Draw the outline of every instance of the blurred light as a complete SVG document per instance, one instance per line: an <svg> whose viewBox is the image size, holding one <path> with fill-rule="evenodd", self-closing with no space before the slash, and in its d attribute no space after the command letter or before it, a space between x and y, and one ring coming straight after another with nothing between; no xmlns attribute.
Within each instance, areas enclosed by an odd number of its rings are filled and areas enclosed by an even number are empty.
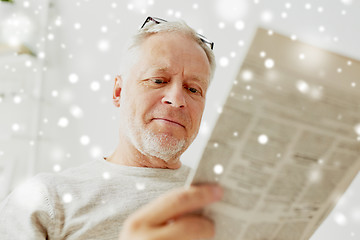
<svg viewBox="0 0 360 240"><path fill-rule="evenodd" d="M108 172L104 172L102 175L102 177L106 180L110 179L110 173Z"/></svg>
<svg viewBox="0 0 360 240"><path fill-rule="evenodd" d="M299 53L299 59L301 60L305 59L305 54L301 53L300 55Z"/></svg>
<svg viewBox="0 0 360 240"><path fill-rule="evenodd" d="M101 157L102 151L100 147L94 146L96 147L92 147L90 151L91 156L96 159L97 158Z"/></svg>
<svg viewBox="0 0 360 240"><path fill-rule="evenodd" d="M33 180L24 182L16 188L12 194L13 194L13 203L17 206L22 210L27 211L25 212L30 211L33 209L37 209L41 206L44 206L45 203L43 199L44 199L42 195L43 183L40 183L38 180L34 179Z"/></svg>
<svg viewBox="0 0 360 240"><path fill-rule="evenodd" d="M218 175L222 174L224 169L222 165L220 164L216 164L213 168L214 173Z"/></svg>
<svg viewBox="0 0 360 240"><path fill-rule="evenodd" d="M313 169L315 170L311 170L309 173L308 178L310 182L315 183L319 182L321 180L322 176L322 172L318 169Z"/></svg>
<svg viewBox="0 0 360 240"><path fill-rule="evenodd" d="M226 57L221 57L219 61L220 65L220 66L224 67L228 66L229 62L228 58Z"/></svg>
<svg viewBox="0 0 360 240"><path fill-rule="evenodd" d="M68 78L70 83L74 84L78 82L79 78L77 74L73 73L71 74L70 74Z"/></svg>
<svg viewBox="0 0 360 240"><path fill-rule="evenodd" d="M167 12L168 15L170 16L174 14L174 11L172 9L168 9Z"/></svg>
<svg viewBox="0 0 360 240"><path fill-rule="evenodd" d="M291 7L291 3L287 2L286 4L285 2L285 8L290 9Z"/></svg>
<svg viewBox="0 0 360 240"><path fill-rule="evenodd" d="M31 5L30 4L28 1L24 1L23 4L24 7L27 8Z"/></svg>
<svg viewBox="0 0 360 240"><path fill-rule="evenodd" d="M249 70L244 70L241 75L243 80L246 82L251 81L253 78L253 72Z"/></svg>
<svg viewBox="0 0 360 240"><path fill-rule="evenodd" d="M275 63L273 59L269 58L265 60L264 64L267 69L270 69L274 67Z"/></svg>
<svg viewBox="0 0 360 240"><path fill-rule="evenodd" d="M45 53L43 52L39 52L38 57L40 59L44 59L45 57Z"/></svg>
<svg viewBox="0 0 360 240"><path fill-rule="evenodd" d="M260 57L263 58L266 56L266 52L265 51L261 51L260 53Z"/></svg>
<svg viewBox="0 0 360 240"><path fill-rule="evenodd" d="M319 26L318 30L320 31L318 32L324 32L325 31L325 27L323 26Z"/></svg>
<svg viewBox="0 0 360 240"><path fill-rule="evenodd" d="M220 145L216 142L212 145L216 148L220 147L218 146Z"/></svg>
<svg viewBox="0 0 360 240"><path fill-rule="evenodd" d="M108 50L109 48L109 42L106 40L100 40L98 44L99 51L100 50L104 52Z"/></svg>
<svg viewBox="0 0 360 240"><path fill-rule="evenodd" d="M309 87L308 83L302 80L300 80L296 82L296 86L298 90L302 93L308 93L309 91Z"/></svg>
<svg viewBox="0 0 360 240"><path fill-rule="evenodd" d="M284 19L288 17L288 14L286 12L282 12L281 15L282 19L283 17Z"/></svg>
<svg viewBox="0 0 360 240"><path fill-rule="evenodd" d="M56 172L62 171L61 170L61 166L59 164L55 164L53 167L53 171Z"/></svg>
<svg viewBox="0 0 360 240"><path fill-rule="evenodd" d="M292 33L291 38L293 41L297 40L297 37L294 33L293 35Z"/></svg>
<svg viewBox="0 0 360 240"><path fill-rule="evenodd" d="M243 21L239 20L235 22L235 28L238 30L243 30L245 26L245 23Z"/></svg>
<svg viewBox="0 0 360 240"><path fill-rule="evenodd" d="M192 5L193 9L198 9L199 5L196 3L195 3Z"/></svg>
<svg viewBox="0 0 360 240"><path fill-rule="evenodd" d="M199 134L206 135L210 132L209 131L206 121L203 121L200 126L199 132L201 133Z"/></svg>
<svg viewBox="0 0 360 240"><path fill-rule="evenodd" d="M232 22L238 19L243 19L246 14L248 9L248 5L247 1L229 0L216 0L215 5L215 9L220 18L226 20L224 21Z"/></svg>
<svg viewBox="0 0 360 240"><path fill-rule="evenodd" d="M222 29L225 27L225 23L223 22L219 22L218 26L221 30Z"/></svg>
<svg viewBox="0 0 360 240"><path fill-rule="evenodd" d="M323 95L322 89L317 87L313 87L312 89L311 87L310 96L310 97L316 100L321 99Z"/></svg>
<svg viewBox="0 0 360 240"><path fill-rule="evenodd" d="M62 21L61 17L58 16L55 20L55 25L57 26L61 26L62 25Z"/></svg>
<svg viewBox="0 0 360 240"><path fill-rule="evenodd" d="M335 213L334 216L334 220L337 224L341 226L345 226L347 223L347 219L345 215L341 213Z"/></svg>
<svg viewBox="0 0 360 240"><path fill-rule="evenodd" d="M66 118L65 117L61 117L58 121L58 126L64 128L68 126L69 122L70 121Z"/></svg>
<svg viewBox="0 0 360 240"><path fill-rule="evenodd" d="M181 18L182 15L181 12L177 11L176 13L175 11L175 17L177 18Z"/></svg>
<svg viewBox="0 0 360 240"><path fill-rule="evenodd" d="M310 3L306 3L305 5L305 9L310 10L312 6L311 5Z"/></svg>
<svg viewBox="0 0 360 240"><path fill-rule="evenodd" d="M271 12L268 10L264 11L261 13L261 20L266 23L268 23L272 21L273 20L273 16L272 12Z"/></svg>
<svg viewBox="0 0 360 240"><path fill-rule="evenodd" d="M352 65L352 61L348 60L350 61L347 61L347 65L350 66Z"/></svg>
<svg viewBox="0 0 360 240"><path fill-rule="evenodd" d="M32 66L32 62L29 60L28 59L25 63L26 68L27 67L31 67Z"/></svg>
<svg viewBox="0 0 360 240"><path fill-rule="evenodd" d="M53 40L54 38L54 34L50 33L49 33L47 37L49 41L50 40Z"/></svg>
<svg viewBox="0 0 360 240"><path fill-rule="evenodd" d="M20 125L18 123L14 123L13 125L12 123L12 129L15 133L16 132L20 130Z"/></svg>
<svg viewBox="0 0 360 240"><path fill-rule="evenodd" d="M143 183L136 183L136 185L135 185L137 190L139 190L140 191L145 189L146 185Z"/></svg>
<svg viewBox="0 0 360 240"><path fill-rule="evenodd" d="M101 32L106 33L108 30L107 26L102 26L101 28Z"/></svg>
<svg viewBox="0 0 360 240"><path fill-rule="evenodd" d="M77 30L81 28L81 24L79 23L75 23L74 26L75 29Z"/></svg>
<svg viewBox="0 0 360 240"><path fill-rule="evenodd" d="M80 137L80 143L85 146L89 144L90 142L90 138L86 135L84 135Z"/></svg>
<svg viewBox="0 0 360 240"><path fill-rule="evenodd" d="M355 125L354 129L356 133L356 134L360 136L360 123L359 123Z"/></svg>
<svg viewBox="0 0 360 240"><path fill-rule="evenodd" d="M16 104L20 104L22 101L22 100L21 96L17 95L16 94L13 98L14 103Z"/></svg>
<svg viewBox="0 0 360 240"><path fill-rule="evenodd" d="M319 13L322 13L324 9L322 8L324 7L319 6L321 7L317 7L319 8L317 9Z"/></svg>
<svg viewBox="0 0 360 240"><path fill-rule="evenodd" d="M57 97L59 93L58 92L57 90L53 90L51 93L52 97Z"/></svg>
<svg viewBox="0 0 360 240"><path fill-rule="evenodd" d="M72 200L73 199L71 194L67 193L65 193L62 198L63 202L66 203L70 203Z"/></svg>
<svg viewBox="0 0 360 240"><path fill-rule="evenodd" d="M6 42L11 46L12 46L16 47L29 40L33 34L34 28L33 22L26 16L21 14L13 14L13 15L6 19L5 18L1 24L0 23L1 34L0 34L4 40Z"/></svg>
<svg viewBox="0 0 360 240"><path fill-rule="evenodd" d="M268 137L267 135L263 134L262 134L258 136L258 142L263 145L268 143L269 138Z"/></svg>
<svg viewBox="0 0 360 240"><path fill-rule="evenodd" d="M353 2L353 0L342 0L340 1L346 5L351 5Z"/></svg>
<svg viewBox="0 0 360 240"><path fill-rule="evenodd" d="M90 86L91 90L94 91L98 91L100 88L100 83L97 81L93 81Z"/></svg>
<svg viewBox="0 0 360 240"><path fill-rule="evenodd" d="M73 117L77 118L81 118L83 116L83 112L81 108L79 106L73 105L72 107L71 105L70 112L71 113Z"/></svg>

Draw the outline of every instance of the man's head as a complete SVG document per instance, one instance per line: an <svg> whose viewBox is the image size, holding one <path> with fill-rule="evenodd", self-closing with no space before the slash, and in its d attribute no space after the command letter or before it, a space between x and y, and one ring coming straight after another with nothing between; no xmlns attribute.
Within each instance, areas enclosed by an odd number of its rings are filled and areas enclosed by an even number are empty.
<svg viewBox="0 0 360 240"><path fill-rule="evenodd" d="M166 22L158 24L150 22L134 37L133 43L126 54L126 67L116 79L113 96L115 105L120 108L121 119L120 136L144 156L163 160L167 162L175 162L193 141L198 132L205 103L206 92L215 67L213 52L198 36L195 31L182 22Z"/></svg>

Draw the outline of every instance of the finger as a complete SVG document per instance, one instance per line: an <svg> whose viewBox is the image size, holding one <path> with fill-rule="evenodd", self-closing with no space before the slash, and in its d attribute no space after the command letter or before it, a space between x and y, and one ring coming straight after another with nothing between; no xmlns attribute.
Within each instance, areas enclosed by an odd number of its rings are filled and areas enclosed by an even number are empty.
<svg viewBox="0 0 360 240"><path fill-rule="evenodd" d="M205 217L193 215L188 215L177 219L175 221L160 229L159 235L159 239L185 240L187 239L191 240L196 239L206 239L214 237L215 231L214 223Z"/></svg>
<svg viewBox="0 0 360 240"><path fill-rule="evenodd" d="M183 188L174 190L160 197L144 207L137 212L135 214L133 217L138 220L144 222L154 225L162 224L167 221L175 218L184 214L189 213L202 208L207 205L219 200L220 200L223 194L223 190L217 185L209 184L205 184L207 185L192 186L187 189Z"/></svg>

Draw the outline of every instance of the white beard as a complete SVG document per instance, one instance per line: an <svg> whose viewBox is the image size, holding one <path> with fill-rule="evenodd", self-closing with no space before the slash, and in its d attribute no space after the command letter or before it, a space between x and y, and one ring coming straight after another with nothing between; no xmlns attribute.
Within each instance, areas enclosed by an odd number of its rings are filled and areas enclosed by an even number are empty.
<svg viewBox="0 0 360 240"><path fill-rule="evenodd" d="M140 129L133 126L129 126L128 131L128 136L133 144L141 153L145 155L149 155L163 160L166 162L179 157L185 149L186 145L186 139L178 139L174 137L167 134L159 133L156 134L146 129ZM136 139L136 136L140 136L139 139Z"/></svg>
<svg viewBox="0 0 360 240"><path fill-rule="evenodd" d="M144 124L136 124L136 120L125 111L132 111L126 108L126 100L122 100L124 101L119 104L123 106L123 110L121 113L125 115L121 123L122 130L125 134L130 140L137 150L146 156L150 156L158 158L163 160L168 163L170 160L179 158L182 153L186 150L188 141L192 142L196 135L196 134L189 139L179 139L175 137L168 134L162 133L156 133L150 130L145 128Z"/></svg>

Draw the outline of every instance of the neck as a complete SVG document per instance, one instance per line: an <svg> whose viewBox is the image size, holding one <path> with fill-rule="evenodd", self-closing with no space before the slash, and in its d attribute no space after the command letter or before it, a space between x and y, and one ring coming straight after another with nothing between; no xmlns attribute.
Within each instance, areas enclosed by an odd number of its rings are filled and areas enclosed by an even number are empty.
<svg viewBox="0 0 360 240"><path fill-rule="evenodd" d="M106 158L107 161L117 164L126 166L139 167L158 168L177 169L181 167L181 161L177 158L167 161L151 156L144 155L125 137L120 137L119 143L117 147L110 157Z"/></svg>

